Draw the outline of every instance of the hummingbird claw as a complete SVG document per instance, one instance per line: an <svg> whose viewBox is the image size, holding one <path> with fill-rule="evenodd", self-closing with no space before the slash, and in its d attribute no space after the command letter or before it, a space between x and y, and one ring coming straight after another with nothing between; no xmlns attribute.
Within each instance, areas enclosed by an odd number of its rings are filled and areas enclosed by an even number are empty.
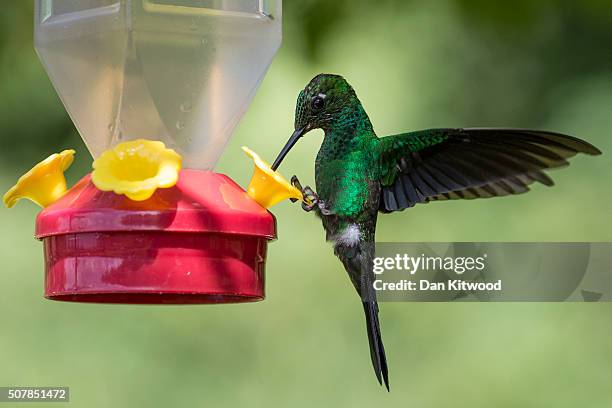
<svg viewBox="0 0 612 408"><path fill-rule="evenodd" d="M299 180L297 176L295 175L293 175L291 179L291 185L298 189L298 190L303 191L303 189ZM298 200L294 198L290 198L291 203L292 202L294 202L298 201Z"/></svg>
<svg viewBox="0 0 612 408"><path fill-rule="evenodd" d="M304 201L302 203L302 207L305 211L310 212L316 207L318 207L319 199L317 194L308 186L307 186L302 189L302 193L304 197Z"/></svg>
<svg viewBox="0 0 612 408"><path fill-rule="evenodd" d="M291 185L298 189L298 190L303 191L302 185L301 184L297 176L295 175L294 174L291 178Z"/></svg>
<svg viewBox="0 0 612 408"><path fill-rule="evenodd" d="M297 176L295 174L291 179L291 184L296 188L302 192L303 196L302 208L308 212L312 211L317 205L318 201L318 196L309 186L303 187L302 186ZM292 202L298 201L295 199L291 199Z"/></svg>
<svg viewBox="0 0 612 408"><path fill-rule="evenodd" d="M297 176L295 174L291 179L291 184L296 188L301 191L303 196L303 200L301 204L304 211L309 212L316 208L322 209L320 203L318 196L309 186L303 187L302 186ZM291 199L292 202L298 201L295 199Z"/></svg>

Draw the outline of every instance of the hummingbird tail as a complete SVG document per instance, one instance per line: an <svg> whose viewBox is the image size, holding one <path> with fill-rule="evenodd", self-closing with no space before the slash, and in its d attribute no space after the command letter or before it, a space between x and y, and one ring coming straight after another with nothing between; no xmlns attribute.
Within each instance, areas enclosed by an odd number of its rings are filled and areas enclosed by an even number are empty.
<svg viewBox="0 0 612 408"><path fill-rule="evenodd" d="M381 336L380 326L378 318L378 305L376 301L365 301L363 304L365 314L368 338L371 357L372 362L378 382L382 385L382 380L389 392L389 388L388 369L384 347Z"/></svg>

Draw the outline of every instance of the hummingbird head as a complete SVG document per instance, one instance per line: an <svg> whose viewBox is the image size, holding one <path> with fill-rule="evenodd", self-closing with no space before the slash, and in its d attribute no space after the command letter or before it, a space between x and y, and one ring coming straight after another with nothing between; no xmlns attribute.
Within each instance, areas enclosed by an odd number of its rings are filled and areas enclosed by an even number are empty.
<svg viewBox="0 0 612 408"><path fill-rule="evenodd" d="M276 170L289 151L302 136L311 130L316 129L326 130L332 127L339 121L346 120L355 107L361 105L353 89L342 76L329 74L319 74L311 80L307 86L300 93L297 100L295 115L295 130L273 164L271 169Z"/></svg>

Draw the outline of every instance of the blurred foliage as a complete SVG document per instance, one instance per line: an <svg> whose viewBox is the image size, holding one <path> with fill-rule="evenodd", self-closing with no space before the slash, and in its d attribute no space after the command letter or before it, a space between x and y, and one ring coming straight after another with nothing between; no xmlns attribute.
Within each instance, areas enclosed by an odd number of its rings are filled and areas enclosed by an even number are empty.
<svg viewBox="0 0 612 408"><path fill-rule="evenodd" d="M601 304L382 304L381 321L391 369L391 394L380 390L371 371L364 328L359 304L316 219L288 202L275 207L280 238L270 246L267 268L267 301L258 304L196 307L143 307L65 304L42 300L42 246L30 237L37 209L28 204L0 212L0 249L4 267L0 275L0 385L70 385L72 406L357 406L472 407L610 407L611 305ZM396 0L284 0L284 45L217 168L245 186L252 168L238 147L246 145L271 160L292 131L294 101L300 89L318 72L342 73L354 85L381 136L417 128L452 126L506 126L546 128L583 137L605 151L599 158L576 158L570 168L551 173L558 185L550 189L537 185L530 194L510 198L422 205L399 214L380 216L378 238L382 241L611 241L612 233L610 217L612 129L612 2L591 0L576 1ZM32 46L32 2L9 0L0 4L0 190L6 190L33 162L64 147L77 147L79 163L69 172L73 180L84 173L92 162L38 61ZM283 164L285 175L298 174L304 183L313 182L313 162L322 133L314 132L298 144Z"/></svg>

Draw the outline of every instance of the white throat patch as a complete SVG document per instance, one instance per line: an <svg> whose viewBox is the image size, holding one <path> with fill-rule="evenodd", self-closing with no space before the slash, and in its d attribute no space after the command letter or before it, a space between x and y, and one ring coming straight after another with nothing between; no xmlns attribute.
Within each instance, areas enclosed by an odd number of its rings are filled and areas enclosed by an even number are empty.
<svg viewBox="0 0 612 408"><path fill-rule="evenodd" d="M339 234L335 238L335 243L347 246L354 246L358 244L360 240L360 232L359 228L357 224L350 224Z"/></svg>

